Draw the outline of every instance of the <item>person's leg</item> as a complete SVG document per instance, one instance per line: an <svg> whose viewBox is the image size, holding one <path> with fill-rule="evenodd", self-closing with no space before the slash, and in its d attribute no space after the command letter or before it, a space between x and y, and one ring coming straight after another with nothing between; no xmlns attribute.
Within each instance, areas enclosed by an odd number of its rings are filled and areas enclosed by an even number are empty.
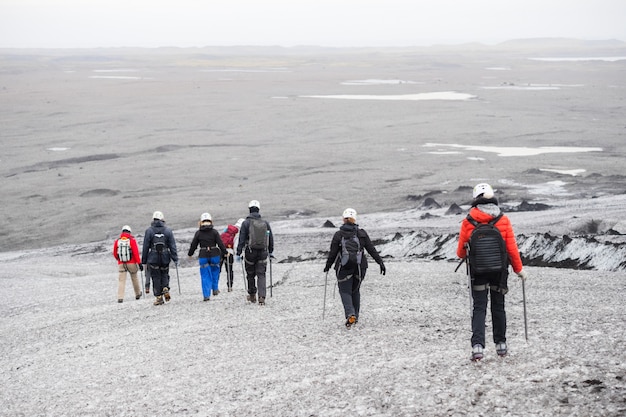
<svg viewBox="0 0 626 417"><path fill-rule="evenodd" d="M134 263L130 264L127 264L127 269L131 276L131 281L132 283L135 296L136 299L140 298L141 294L141 289L138 278L137 274L139 269L138 264Z"/></svg>
<svg viewBox="0 0 626 417"><path fill-rule="evenodd" d="M354 277L346 280L340 281L338 283L338 289L342 303L344 308L345 318L347 319L351 316L356 316L356 311L353 302L353 282L355 281Z"/></svg>
<svg viewBox="0 0 626 417"><path fill-rule="evenodd" d="M211 287L214 295L219 294L219 284L220 268L219 264L220 260L220 257L213 257L209 259L209 269L211 280Z"/></svg>
<svg viewBox="0 0 626 417"><path fill-rule="evenodd" d="M478 344L485 348L485 328L486 310L488 298L488 289L476 291L477 290L472 290L473 300L472 329L471 343L473 347Z"/></svg>
<svg viewBox="0 0 626 417"><path fill-rule="evenodd" d="M209 260L206 258L199 258L199 266L200 270L201 286L204 300L210 298L211 294L211 281L209 268L208 264Z"/></svg>
<svg viewBox="0 0 626 417"><path fill-rule="evenodd" d="M163 272L158 266L154 265L149 265L153 286L153 292L155 297L161 296L163 289Z"/></svg>
<svg viewBox="0 0 626 417"><path fill-rule="evenodd" d="M125 289L127 272L124 264L118 264L118 287L117 296L118 302L121 302L124 298Z"/></svg>
<svg viewBox="0 0 626 417"><path fill-rule="evenodd" d="M262 261L258 261L255 268L255 272L257 276L257 280L258 292L259 297L265 298L267 289L266 281L266 277L267 259Z"/></svg>
<svg viewBox="0 0 626 417"><path fill-rule="evenodd" d="M358 321L360 310L360 287L362 282L362 278L361 280L357 280L355 276L352 280L353 281L352 290L352 302L354 307L356 320L357 319Z"/></svg>
<svg viewBox="0 0 626 417"><path fill-rule="evenodd" d="M491 291L491 310L493 329L493 339L494 343L506 342L506 326L505 297L501 292Z"/></svg>

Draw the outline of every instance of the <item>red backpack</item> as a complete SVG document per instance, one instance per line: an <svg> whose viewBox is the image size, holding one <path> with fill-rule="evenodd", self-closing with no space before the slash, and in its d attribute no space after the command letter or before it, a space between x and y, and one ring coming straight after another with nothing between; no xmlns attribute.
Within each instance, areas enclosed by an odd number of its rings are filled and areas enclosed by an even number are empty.
<svg viewBox="0 0 626 417"><path fill-rule="evenodd" d="M238 228L232 225L228 225L227 229L220 235L222 241L226 247L227 248L233 248L234 246L234 239L238 232L239 232Z"/></svg>

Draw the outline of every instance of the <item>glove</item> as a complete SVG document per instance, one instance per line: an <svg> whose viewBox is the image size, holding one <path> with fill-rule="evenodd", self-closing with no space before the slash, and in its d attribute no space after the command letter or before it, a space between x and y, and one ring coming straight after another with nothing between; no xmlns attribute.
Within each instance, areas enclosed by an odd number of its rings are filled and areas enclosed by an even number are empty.
<svg viewBox="0 0 626 417"><path fill-rule="evenodd" d="M179 264L178 260L175 260L174 263L177 268Z"/></svg>
<svg viewBox="0 0 626 417"><path fill-rule="evenodd" d="M138 265L140 271L143 271L144 269L143 265L141 264Z"/></svg>
<svg viewBox="0 0 626 417"><path fill-rule="evenodd" d="M148 287L145 288L145 293L148 294L150 293L150 288Z"/></svg>
<svg viewBox="0 0 626 417"><path fill-rule="evenodd" d="M241 263L241 256L239 255L236 256L236 261L237 263Z"/></svg>
<svg viewBox="0 0 626 417"><path fill-rule="evenodd" d="M269 257L272 259L276 259L275 258L273 254L273 252L271 253L269 253Z"/></svg>
<svg viewBox="0 0 626 417"><path fill-rule="evenodd" d="M386 273L386 269L384 263L381 263L380 266L380 273L383 275L387 274Z"/></svg>
<svg viewBox="0 0 626 417"><path fill-rule="evenodd" d="M518 272L517 271L517 275L520 279L525 280L526 280L528 276L526 272L523 269Z"/></svg>
<svg viewBox="0 0 626 417"><path fill-rule="evenodd" d="M330 266L325 266L324 270L323 272L325 273L329 272L330 268Z"/></svg>

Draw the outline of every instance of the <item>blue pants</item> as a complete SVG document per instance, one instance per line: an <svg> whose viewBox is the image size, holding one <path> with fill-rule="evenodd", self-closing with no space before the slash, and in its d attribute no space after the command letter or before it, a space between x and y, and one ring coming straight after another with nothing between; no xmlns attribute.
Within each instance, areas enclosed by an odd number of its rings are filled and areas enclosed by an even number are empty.
<svg viewBox="0 0 626 417"><path fill-rule="evenodd" d="M220 262L220 257L214 257L210 258L199 258L200 271L202 290L204 298L209 298L211 295L211 291L217 291L219 288Z"/></svg>

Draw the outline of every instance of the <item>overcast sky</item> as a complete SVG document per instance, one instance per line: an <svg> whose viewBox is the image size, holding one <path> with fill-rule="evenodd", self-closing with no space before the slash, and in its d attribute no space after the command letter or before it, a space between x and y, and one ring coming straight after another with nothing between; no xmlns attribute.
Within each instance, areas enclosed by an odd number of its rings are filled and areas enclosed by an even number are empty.
<svg viewBox="0 0 626 417"><path fill-rule="evenodd" d="M428 45L435 43L481 42L491 44L518 38L547 37L569 37L581 39L618 39L626 41L626 0L232 0L0 0L0 47L104 47L127 46L156 47L163 46L256 45L387 46Z"/></svg>

